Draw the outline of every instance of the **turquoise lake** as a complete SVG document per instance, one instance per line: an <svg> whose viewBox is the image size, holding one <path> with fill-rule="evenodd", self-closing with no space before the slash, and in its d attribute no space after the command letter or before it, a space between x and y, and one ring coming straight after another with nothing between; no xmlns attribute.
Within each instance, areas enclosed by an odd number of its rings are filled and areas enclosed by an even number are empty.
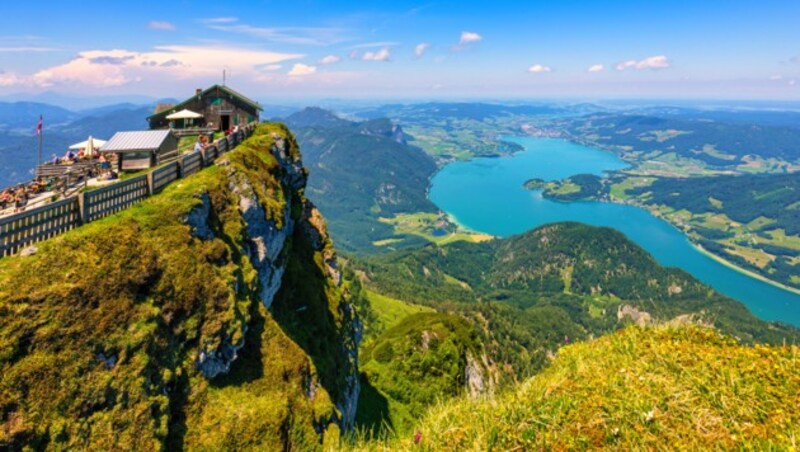
<svg viewBox="0 0 800 452"><path fill-rule="evenodd" d="M780 321L800 326L800 296L740 273L717 262L694 248L685 235L665 221L638 207L600 202L582 202L564 203L544 199L539 191L527 191L522 184L530 178L557 180L577 174L588 173L600 175L604 172L623 168L628 165L611 153L556 139L514 137L503 140L521 144L525 150L508 157L496 158L483 158L448 164L432 178L429 197L435 204L469 229L503 237L514 235L547 223L566 221L575 221L617 229L650 253L663 265L681 268L718 291L745 304L753 313L763 319Z"/></svg>

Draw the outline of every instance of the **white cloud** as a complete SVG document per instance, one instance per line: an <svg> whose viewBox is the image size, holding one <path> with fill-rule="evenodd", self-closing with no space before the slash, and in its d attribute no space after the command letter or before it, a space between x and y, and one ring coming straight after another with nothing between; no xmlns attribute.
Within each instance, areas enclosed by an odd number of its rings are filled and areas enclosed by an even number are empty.
<svg viewBox="0 0 800 452"><path fill-rule="evenodd" d="M605 68L603 64L595 64L590 66L587 70L588 72L592 73L596 73L604 71Z"/></svg>
<svg viewBox="0 0 800 452"><path fill-rule="evenodd" d="M7 86L11 86L22 85L26 84L26 80L13 73L7 73L0 70L0 86L4 87Z"/></svg>
<svg viewBox="0 0 800 452"><path fill-rule="evenodd" d="M345 29L330 27L259 27L241 23L234 17L218 17L199 21L212 30L246 35L255 38L276 42L305 45L331 45L347 40Z"/></svg>
<svg viewBox="0 0 800 452"><path fill-rule="evenodd" d="M426 43L419 43L415 48L414 52L416 57L420 58L424 55L428 48L429 48L430 44Z"/></svg>
<svg viewBox="0 0 800 452"><path fill-rule="evenodd" d="M169 22L163 21L150 21L148 24L148 28L155 30L171 31L176 29L175 25Z"/></svg>
<svg viewBox="0 0 800 452"><path fill-rule="evenodd" d="M30 46L24 47L0 47L0 53L16 53L39 52L46 52L57 51L60 49L49 47L34 47Z"/></svg>
<svg viewBox="0 0 800 452"><path fill-rule="evenodd" d="M800 56L797 56L790 58L790 61L794 63L800 63Z"/></svg>
<svg viewBox="0 0 800 452"><path fill-rule="evenodd" d="M483 39L481 35L477 33L465 31L461 33L459 45L466 45L472 43L481 41Z"/></svg>
<svg viewBox="0 0 800 452"><path fill-rule="evenodd" d="M273 72L271 71L276 71L282 68L283 66L279 64L269 64L271 65L267 65L262 68L264 71L268 71Z"/></svg>
<svg viewBox="0 0 800 452"><path fill-rule="evenodd" d="M221 17L209 18L201 19L200 22L204 24L224 24L237 22L239 18L227 16L225 17Z"/></svg>
<svg viewBox="0 0 800 452"><path fill-rule="evenodd" d="M776 81L783 79L783 76L781 75L773 75L769 77L769 80Z"/></svg>
<svg viewBox="0 0 800 452"><path fill-rule="evenodd" d="M671 64L668 58L663 55L653 56L640 60L630 60L620 63L615 68L620 71L625 70L630 68L638 70L643 70L648 69L655 70L669 68Z"/></svg>
<svg viewBox="0 0 800 452"><path fill-rule="evenodd" d="M531 66L528 70L528 72L535 73L547 73L552 72L552 68L551 67L539 64L538 64Z"/></svg>
<svg viewBox="0 0 800 452"><path fill-rule="evenodd" d="M328 55L319 60L319 64L325 65L337 63L342 60L339 56L335 55Z"/></svg>
<svg viewBox="0 0 800 452"><path fill-rule="evenodd" d="M375 52L369 51L364 53L361 60L368 61L375 61L386 62L390 61L391 57L390 50L388 47L385 47Z"/></svg>
<svg viewBox="0 0 800 452"><path fill-rule="evenodd" d="M456 52L464 50L470 46L471 44L479 42L483 40L483 38L480 34L473 32L463 31L457 44L451 47L452 51Z"/></svg>
<svg viewBox="0 0 800 452"><path fill-rule="evenodd" d="M317 69L316 67L300 63L296 63L288 73L289 76L303 76L310 75L315 73Z"/></svg>
<svg viewBox="0 0 800 452"><path fill-rule="evenodd" d="M138 52L121 49L83 51L66 63L50 67L28 75L17 74L13 75L6 74L1 83L7 86L16 85L43 87L63 86L110 87L146 80L152 81L167 78L171 80L204 79L215 78L220 74L220 61L224 61L226 66L231 72L244 79L253 78L262 72L259 68L304 56L300 54L288 54L236 47L216 46L173 46L158 46L151 51Z"/></svg>
<svg viewBox="0 0 800 452"><path fill-rule="evenodd" d="M381 41L379 42L373 42L365 43L354 45L347 47L347 49L360 49L380 47L392 47L400 45L398 42L390 41Z"/></svg>
<svg viewBox="0 0 800 452"><path fill-rule="evenodd" d="M793 79L789 80L788 84L790 85L788 86L795 86L796 84L796 79Z"/></svg>

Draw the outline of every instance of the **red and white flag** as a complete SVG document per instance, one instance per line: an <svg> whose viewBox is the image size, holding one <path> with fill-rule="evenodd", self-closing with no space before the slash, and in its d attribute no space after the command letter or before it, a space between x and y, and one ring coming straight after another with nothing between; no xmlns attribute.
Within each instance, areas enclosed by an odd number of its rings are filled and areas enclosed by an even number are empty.
<svg viewBox="0 0 800 452"><path fill-rule="evenodd" d="M42 132L43 122L43 117L41 114L36 128L36 134L37 136L41 136Z"/></svg>

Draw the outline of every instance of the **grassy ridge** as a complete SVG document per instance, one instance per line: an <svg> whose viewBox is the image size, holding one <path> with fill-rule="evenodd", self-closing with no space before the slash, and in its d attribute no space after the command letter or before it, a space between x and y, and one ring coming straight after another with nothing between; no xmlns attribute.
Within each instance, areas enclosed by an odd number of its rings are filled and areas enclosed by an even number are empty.
<svg viewBox="0 0 800 452"><path fill-rule="evenodd" d="M619 449L668 448L694 450L724 448L762 449L795 447L800 439L800 415L795 408L800 404L800 349L796 346L743 346L713 330L693 327L629 328L594 341L571 345L562 349L548 368L513 391L494 400L472 401L462 399L433 408L416 424L422 438L416 446L410 435L384 445L393 449L458 450L484 450L579 449L605 447ZM360 443L355 448L372 449L376 445Z"/></svg>
<svg viewBox="0 0 800 452"><path fill-rule="evenodd" d="M290 155L299 152L285 126L260 125L254 135L226 156L228 167L213 166L167 187L163 192L119 213L40 244L35 256L0 259L0 449L42 448L110 450L116 448L146 450L190 448L235 449L246 447L318 449L324 431L335 441L337 412L331 398L339 392L346 359L344 331L349 325L343 308L345 294L326 277L322 253L313 249L299 227L281 257L287 260L286 282L269 312L261 304L258 276L246 253L246 226L239 210L239 196L229 188L230 171L247 180L270 220L281 227L286 199L300 206L303 193L288 189L280 180L282 170L269 151L276 133L291 144ZM228 375L209 381L196 369L199 352L226 342L237 344L244 338L246 344ZM193 236L185 216L201 204L202 192L210 199L209 225L215 237L205 241ZM302 225L301 209L292 209L297 221Z"/></svg>

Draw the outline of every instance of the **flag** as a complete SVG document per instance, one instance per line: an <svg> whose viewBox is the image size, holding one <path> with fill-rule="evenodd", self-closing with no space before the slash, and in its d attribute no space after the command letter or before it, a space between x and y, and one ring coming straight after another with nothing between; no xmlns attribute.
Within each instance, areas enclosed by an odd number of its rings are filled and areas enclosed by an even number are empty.
<svg viewBox="0 0 800 452"><path fill-rule="evenodd" d="M42 132L43 121L43 117L41 114L36 128L36 134L37 136L41 136Z"/></svg>

